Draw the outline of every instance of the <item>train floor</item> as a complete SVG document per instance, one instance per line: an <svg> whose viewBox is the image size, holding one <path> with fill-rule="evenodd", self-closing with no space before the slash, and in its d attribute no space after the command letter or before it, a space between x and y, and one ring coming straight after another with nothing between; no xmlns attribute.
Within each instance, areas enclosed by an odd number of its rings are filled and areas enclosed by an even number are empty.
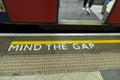
<svg viewBox="0 0 120 80"><path fill-rule="evenodd" d="M88 33L78 34L70 34L64 33L66 34L62 34L56 33L58 34L0 34L0 80L51 80L94 80L120 80L120 76L119 78L120 72L120 34L118 33L94 33L86 34Z"/></svg>
<svg viewBox="0 0 120 80"><path fill-rule="evenodd" d="M66 24L64 23L72 24L76 24L74 23L79 24L86 24L89 23L87 24L93 23L91 24L95 23L93 24L100 24L104 22L102 21L103 15L101 13L102 9L102 5L93 5L91 8L91 14L90 12L89 16L85 10L82 10L83 6L83 1L80 0L76 1L70 1L60 0L59 9L59 16L58 17L59 23L63 24L61 23Z"/></svg>

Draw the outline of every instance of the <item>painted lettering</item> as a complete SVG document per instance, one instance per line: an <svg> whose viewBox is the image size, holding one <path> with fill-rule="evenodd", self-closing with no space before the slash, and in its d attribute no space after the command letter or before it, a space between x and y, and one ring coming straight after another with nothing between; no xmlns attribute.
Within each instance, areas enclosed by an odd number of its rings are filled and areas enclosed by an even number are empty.
<svg viewBox="0 0 120 80"><path fill-rule="evenodd" d="M81 49L79 45L77 44L73 44L73 48L76 50L77 50Z"/></svg>
<svg viewBox="0 0 120 80"><path fill-rule="evenodd" d="M86 44L82 43L84 44L74 44L72 45L73 49L77 50L81 50L80 49L82 50L87 49L93 49L94 45L93 43Z"/></svg>
<svg viewBox="0 0 120 80"><path fill-rule="evenodd" d="M7 50L9 51L13 50L18 51L20 45L10 45L9 49Z"/></svg>
<svg viewBox="0 0 120 80"><path fill-rule="evenodd" d="M37 44L35 45L34 46L34 51L38 51L41 50L42 46L42 45ZM32 50L32 49L31 48L31 50Z"/></svg>
<svg viewBox="0 0 120 80"><path fill-rule="evenodd" d="M52 44L46 44L47 46L47 50L51 50L51 48Z"/></svg>
<svg viewBox="0 0 120 80"><path fill-rule="evenodd" d="M59 49L57 50L61 50L61 45L59 44L54 44L53 46L54 50Z"/></svg>
<svg viewBox="0 0 120 80"><path fill-rule="evenodd" d="M47 50L53 50L51 49L56 50L67 50L71 49L72 46L72 49L77 50L87 50L92 49L96 46L92 43L88 43L84 44L85 43L81 44L71 44L71 48L69 44L69 48L67 44L45 44L47 45L39 44L32 44L26 45L28 44L14 45L10 45L8 49L8 51L39 51L43 49L46 51Z"/></svg>
<svg viewBox="0 0 120 80"><path fill-rule="evenodd" d="M25 45L21 45L18 47L20 47L19 51L22 51L24 46Z"/></svg>
<svg viewBox="0 0 120 80"><path fill-rule="evenodd" d="M93 43L89 43L90 50L91 49L95 46Z"/></svg>
<svg viewBox="0 0 120 80"><path fill-rule="evenodd" d="M33 45L25 45L23 49L23 51L29 50L30 52L32 49ZM21 46L22 46L22 45L21 44ZM35 45L34 44L34 46L35 46Z"/></svg>
<svg viewBox="0 0 120 80"><path fill-rule="evenodd" d="M82 49L89 49L89 46L86 44L82 44Z"/></svg>
<svg viewBox="0 0 120 80"><path fill-rule="evenodd" d="M62 48L62 50L68 50L67 45L65 44L61 44Z"/></svg>

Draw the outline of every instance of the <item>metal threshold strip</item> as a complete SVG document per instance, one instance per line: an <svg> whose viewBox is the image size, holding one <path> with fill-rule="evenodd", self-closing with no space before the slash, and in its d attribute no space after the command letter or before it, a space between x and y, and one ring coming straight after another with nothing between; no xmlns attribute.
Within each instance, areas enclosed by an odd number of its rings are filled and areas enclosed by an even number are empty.
<svg viewBox="0 0 120 80"><path fill-rule="evenodd" d="M60 20L59 19L58 24L60 24L73 25L102 25L102 22L95 20Z"/></svg>
<svg viewBox="0 0 120 80"><path fill-rule="evenodd" d="M17 33L0 33L0 36L59 36L57 37L62 36L120 36L120 33L19 33L21 34Z"/></svg>

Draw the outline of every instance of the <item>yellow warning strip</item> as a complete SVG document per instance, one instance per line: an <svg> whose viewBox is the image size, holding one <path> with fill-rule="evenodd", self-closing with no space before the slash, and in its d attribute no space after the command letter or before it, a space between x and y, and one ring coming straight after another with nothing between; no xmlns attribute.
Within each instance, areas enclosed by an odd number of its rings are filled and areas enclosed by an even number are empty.
<svg viewBox="0 0 120 80"><path fill-rule="evenodd" d="M12 43L12 45L23 44L76 44L89 43L96 43L100 44L109 43L107 44L112 43L120 43L120 40L50 40L48 41L12 41L11 45Z"/></svg>

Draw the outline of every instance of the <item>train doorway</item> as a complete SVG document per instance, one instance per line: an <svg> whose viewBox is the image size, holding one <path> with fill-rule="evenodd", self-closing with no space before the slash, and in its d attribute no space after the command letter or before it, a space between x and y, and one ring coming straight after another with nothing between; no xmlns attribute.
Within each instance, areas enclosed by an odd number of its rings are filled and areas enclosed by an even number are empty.
<svg viewBox="0 0 120 80"><path fill-rule="evenodd" d="M94 0L94 2L91 8L90 9L91 13L90 11L90 14L87 14L87 11L83 10L83 0L59 0L59 8L58 19L58 23L61 24L86 24L84 25L89 24L103 24L106 20L108 16L111 11L111 9L112 9L115 2L115 0Z"/></svg>

